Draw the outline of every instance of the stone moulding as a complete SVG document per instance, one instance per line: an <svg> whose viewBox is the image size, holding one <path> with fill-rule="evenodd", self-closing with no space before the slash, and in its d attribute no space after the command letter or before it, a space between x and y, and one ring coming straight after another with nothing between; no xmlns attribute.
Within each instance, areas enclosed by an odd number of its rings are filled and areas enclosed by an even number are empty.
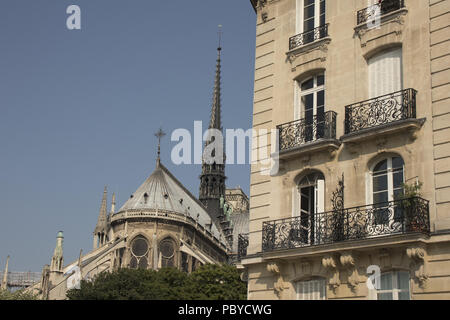
<svg viewBox="0 0 450 320"><path fill-rule="evenodd" d="M331 37L325 37L311 43L304 45L286 52L286 60L292 65L296 59L300 56L317 50L322 52L323 53L320 57L321 62L326 61L326 55L328 51L328 46L331 41ZM297 70L294 66L293 71Z"/></svg>
<svg viewBox="0 0 450 320"><path fill-rule="evenodd" d="M393 32L398 36L402 35L403 30L403 26L405 23L405 15L409 12L405 7L400 9L386 14L380 17L380 26L378 27L370 28L368 23L363 23L358 25L354 28L355 34L361 41L361 47L365 47L368 42L380 37L379 35L372 37L374 39L368 39L370 33L375 30L379 30L383 28L383 26L391 24L398 24L399 27L393 29L392 31L382 35L383 36L387 35Z"/></svg>

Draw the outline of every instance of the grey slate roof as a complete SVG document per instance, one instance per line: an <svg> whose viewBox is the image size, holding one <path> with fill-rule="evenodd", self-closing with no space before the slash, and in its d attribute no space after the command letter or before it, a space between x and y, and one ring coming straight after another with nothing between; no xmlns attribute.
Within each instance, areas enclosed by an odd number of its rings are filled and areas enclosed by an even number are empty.
<svg viewBox="0 0 450 320"><path fill-rule="evenodd" d="M197 199L170 173L168 169L158 162L156 169L154 171L125 203L118 212L129 210L158 210L177 213L189 216L199 222L197 223L209 231L208 225L212 223L211 233L224 244L227 243L223 234L217 226L212 221L210 216L201 202Z"/></svg>

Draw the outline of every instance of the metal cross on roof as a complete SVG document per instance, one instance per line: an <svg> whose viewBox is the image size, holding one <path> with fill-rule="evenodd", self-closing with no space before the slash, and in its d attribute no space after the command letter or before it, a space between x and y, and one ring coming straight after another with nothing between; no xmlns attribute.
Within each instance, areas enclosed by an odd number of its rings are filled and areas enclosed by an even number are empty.
<svg viewBox="0 0 450 320"><path fill-rule="evenodd" d="M155 132L155 135L158 139L158 146L157 161L159 165L160 159L160 146L161 138L167 134L161 129L163 128L160 128L156 134Z"/></svg>

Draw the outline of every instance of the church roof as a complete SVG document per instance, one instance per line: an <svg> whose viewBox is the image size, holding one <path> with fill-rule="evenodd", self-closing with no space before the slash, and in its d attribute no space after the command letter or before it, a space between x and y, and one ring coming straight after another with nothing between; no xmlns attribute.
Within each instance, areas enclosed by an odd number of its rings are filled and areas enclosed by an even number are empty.
<svg viewBox="0 0 450 320"><path fill-rule="evenodd" d="M170 172L167 168L158 161L156 169L154 171L125 203L118 212L129 210L158 210L176 213L186 215L197 221L200 225L209 231L208 225L212 224L210 233L226 245L225 237L218 227L214 223L202 203L191 194Z"/></svg>

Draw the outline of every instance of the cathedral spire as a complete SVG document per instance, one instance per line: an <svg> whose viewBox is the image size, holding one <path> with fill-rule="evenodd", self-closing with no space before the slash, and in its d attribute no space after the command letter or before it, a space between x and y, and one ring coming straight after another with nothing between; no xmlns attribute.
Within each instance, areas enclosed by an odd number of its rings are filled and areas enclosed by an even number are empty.
<svg viewBox="0 0 450 320"><path fill-rule="evenodd" d="M215 79L213 93L213 98L211 112L211 117L209 127L211 129L215 129L222 130L221 119L221 49L222 51L221 44L221 30L219 30L219 45L217 49L217 62L216 66Z"/></svg>
<svg viewBox="0 0 450 320"><path fill-rule="evenodd" d="M105 186L100 210L98 218L97 224L94 231L94 241L93 248L95 249L99 246L103 245L106 241L107 231L107 187Z"/></svg>
<svg viewBox="0 0 450 320"><path fill-rule="evenodd" d="M220 207L220 198L225 195L225 157L223 136L217 147L222 148L222 152L217 154L223 154L223 161L221 161L210 163L203 158L202 167L202 173L200 177L200 183L199 200L204 204L213 220L219 225L220 217L222 215ZM221 44L221 26L219 26L219 46L217 49L218 54L215 73L215 77L209 129L215 129L222 132L221 113L221 53L222 49ZM208 137L205 144L205 150L208 145L214 142L217 137L213 135ZM214 149L214 155L217 150Z"/></svg>

